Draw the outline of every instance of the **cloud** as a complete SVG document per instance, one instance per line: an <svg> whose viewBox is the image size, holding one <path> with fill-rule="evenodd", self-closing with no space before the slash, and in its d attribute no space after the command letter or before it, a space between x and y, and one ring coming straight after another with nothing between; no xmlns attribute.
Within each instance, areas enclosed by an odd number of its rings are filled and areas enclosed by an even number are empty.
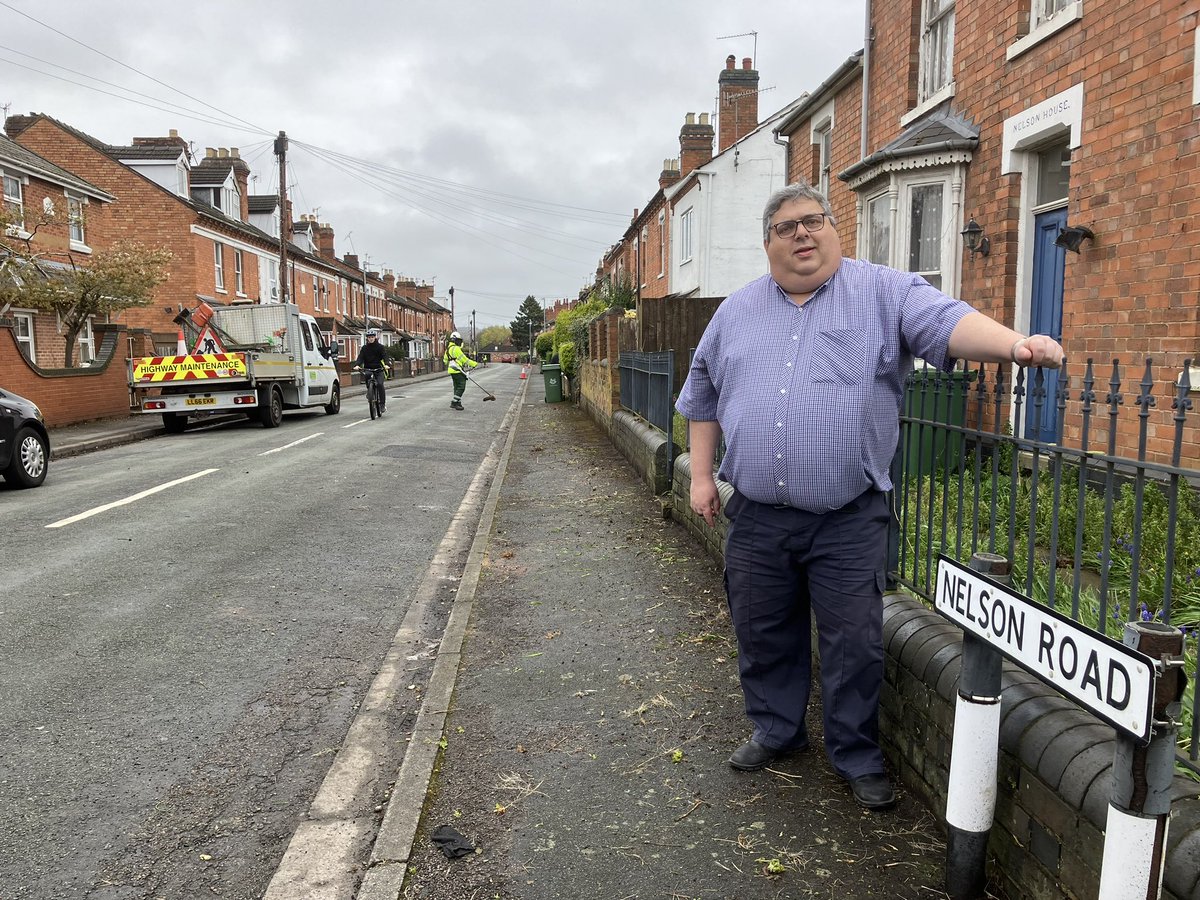
<svg viewBox="0 0 1200 900"><path fill-rule="evenodd" d="M439 296L454 284L459 307L476 308L478 326L511 321L523 297L573 297L591 277L604 250L620 238L633 212L654 194L663 159L679 156L678 133L687 112L714 112L717 78L727 55L754 57L761 81L760 115L765 116L821 82L862 45L863 3L762 0L662 0L442 2L302 2L213 0L179 18L149 0L67 6L34 0L0 0L0 83L14 113L43 111L112 144L176 129L196 147L237 146L254 168L256 192L277 190L271 139L281 129L292 138L289 180L297 213L316 212L335 227L338 254L355 250L376 265L435 282ZM97 91L124 94L95 80L99 78L149 95L119 99Z"/></svg>

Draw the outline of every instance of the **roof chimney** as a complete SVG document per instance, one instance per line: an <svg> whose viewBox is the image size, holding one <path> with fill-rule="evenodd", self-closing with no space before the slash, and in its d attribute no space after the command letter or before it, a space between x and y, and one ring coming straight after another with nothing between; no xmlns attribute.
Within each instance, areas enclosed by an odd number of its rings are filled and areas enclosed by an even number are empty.
<svg viewBox="0 0 1200 900"><path fill-rule="evenodd" d="M36 117L33 113L29 115L10 115L4 121L4 130L8 137L15 140L17 136L29 127L35 122Z"/></svg>
<svg viewBox="0 0 1200 900"><path fill-rule="evenodd" d="M726 58L726 68L720 72L718 109L719 129L718 152L723 152L758 126L758 97L759 75L752 67L752 59L743 58L742 70L735 69L735 57L731 55Z"/></svg>
<svg viewBox="0 0 1200 900"><path fill-rule="evenodd" d="M185 150L189 149L187 142L180 137L176 129L170 129L167 137L133 137L130 143L134 146L167 146L178 147Z"/></svg>
<svg viewBox="0 0 1200 900"><path fill-rule="evenodd" d="M680 133L681 163L680 175L686 175L696 168L708 162L712 157L714 130L708 120L708 113L701 113L697 124L695 113L688 113Z"/></svg>
<svg viewBox="0 0 1200 900"><path fill-rule="evenodd" d="M659 183L660 189L665 189L679 180L681 176L679 163L679 159L664 159L662 172L660 174Z"/></svg>

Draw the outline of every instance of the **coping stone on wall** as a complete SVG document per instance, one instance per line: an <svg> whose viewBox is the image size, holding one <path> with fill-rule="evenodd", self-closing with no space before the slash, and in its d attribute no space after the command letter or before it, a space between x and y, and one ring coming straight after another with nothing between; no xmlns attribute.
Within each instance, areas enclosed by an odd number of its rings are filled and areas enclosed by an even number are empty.
<svg viewBox="0 0 1200 900"><path fill-rule="evenodd" d="M1106 826L1114 751L1112 730L1024 670L1005 661L1002 684L1001 766L1025 764L1027 771L1049 786L1051 773L1041 772L1041 762L1066 757L1052 778L1066 790L1057 794L1081 813L1079 827L1103 831ZM884 641L888 656L948 702L955 702L961 661L961 631L911 596L897 592L883 595ZM1177 900L1200 900L1200 785L1176 775L1172 787L1172 814L1168 837L1164 888ZM676 459L673 488L674 516L703 542L719 563L722 541L707 540L715 531L723 533L726 520L719 516L716 528L710 529L690 510L688 492L691 476L689 454L682 454ZM718 481L723 505L728 502L733 487ZM1075 731L1060 748L1055 738L1068 729ZM1085 734L1094 744L1081 750L1074 745L1077 738L1086 744ZM936 631L938 640L920 635L923 629ZM941 763L948 769L949 757ZM1107 735L1110 740L1093 741Z"/></svg>
<svg viewBox="0 0 1200 900"><path fill-rule="evenodd" d="M671 490L671 473L668 468L668 440L665 434L635 414L623 409L615 412L612 421L612 437L617 447L656 494L661 494Z"/></svg>

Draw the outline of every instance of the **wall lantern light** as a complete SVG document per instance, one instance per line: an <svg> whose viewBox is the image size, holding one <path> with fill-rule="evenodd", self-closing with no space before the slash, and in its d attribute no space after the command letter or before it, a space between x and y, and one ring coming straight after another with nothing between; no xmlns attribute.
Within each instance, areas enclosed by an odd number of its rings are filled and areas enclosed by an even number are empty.
<svg viewBox="0 0 1200 900"><path fill-rule="evenodd" d="M987 257L990 253L990 239L983 234L983 229L972 216L967 225L961 233L967 250L971 253L972 257L977 253Z"/></svg>
<svg viewBox="0 0 1200 900"><path fill-rule="evenodd" d="M1094 240L1095 235L1090 229L1084 226L1072 226L1068 225L1061 230L1055 241L1055 245L1080 254L1080 247L1083 240Z"/></svg>

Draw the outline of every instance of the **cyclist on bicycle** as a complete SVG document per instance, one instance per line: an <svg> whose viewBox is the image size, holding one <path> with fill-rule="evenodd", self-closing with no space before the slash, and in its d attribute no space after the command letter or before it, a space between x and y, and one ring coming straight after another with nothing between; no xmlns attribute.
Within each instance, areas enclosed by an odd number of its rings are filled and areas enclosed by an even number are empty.
<svg viewBox="0 0 1200 900"><path fill-rule="evenodd" d="M366 339L353 365L356 370L360 368L366 370L368 378L375 378L378 389L378 409L380 416L384 412L386 401L383 374L388 368L385 361L387 357L387 350L379 341L379 330L373 328L367 330L365 334Z"/></svg>

